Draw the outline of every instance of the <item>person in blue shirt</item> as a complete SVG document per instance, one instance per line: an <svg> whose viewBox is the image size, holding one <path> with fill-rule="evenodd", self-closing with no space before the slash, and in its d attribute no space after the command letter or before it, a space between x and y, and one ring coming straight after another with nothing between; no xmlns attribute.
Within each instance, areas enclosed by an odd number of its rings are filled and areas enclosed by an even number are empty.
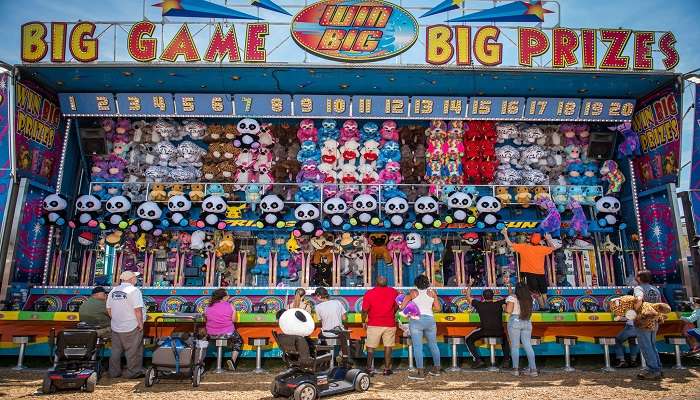
<svg viewBox="0 0 700 400"><path fill-rule="evenodd" d="M700 298L694 298L692 303L693 307L693 312L690 316L686 317L679 317L684 321L690 324L693 328L688 329L685 335L691 348L690 352L687 354L692 354L700 352L700 328L699 330L698 325L700 318Z"/></svg>

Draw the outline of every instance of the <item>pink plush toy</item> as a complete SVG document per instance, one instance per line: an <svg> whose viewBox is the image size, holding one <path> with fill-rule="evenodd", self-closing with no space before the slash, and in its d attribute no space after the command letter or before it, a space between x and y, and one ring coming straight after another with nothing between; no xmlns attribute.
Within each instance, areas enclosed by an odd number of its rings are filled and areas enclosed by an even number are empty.
<svg viewBox="0 0 700 400"><path fill-rule="evenodd" d="M384 169L379 173L378 178L381 183L384 183L388 181L392 181L396 183L396 184L400 184L402 180L402 176L400 170L400 163L393 161L389 161L386 165Z"/></svg>
<svg viewBox="0 0 700 400"><path fill-rule="evenodd" d="M313 120L309 119L305 119L300 122L299 127L297 131L297 136L300 142L309 141L317 142L318 138L318 132L314 125Z"/></svg>
<svg viewBox="0 0 700 400"><path fill-rule="evenodd" d="M392 121L393 120L383 121L380 133L381 137L381 145L388 141L398 141L399 137L399 133L396 122Z"/></svg>
<svg viewBox="0 0 700 400"><path fill-rule="evenodd" d="M355 120L348 120L343 123L342 129L341 127L340 131L339 142L341 145L351 140L359 141L360 135L358 125Z"/></svg>
<svg viewBox="0 0 700 400"><path fill-rule="evenodd" d="M416 320L420 318L420 311L417 305L413 301L409 301L402 311L400 311L400 314L408 318ZM407 295L404 294L399 294L395 300L400 307Z"/></svg>
<svg viewBox="0 0 700 400"><path fill-rule="evenodd" d="M401 233L391 233L389 236L389 240L387 245L387 249L391 252L396 251L400 253L402 262L409 265L413 263L413 254L412 250L408 247L407 243Z"/></svg>
<svg viewBox="0 0 700 400"><path fill-rule="evenodd" d="M563 136L564 140L564 146L576 145L579 144L577 139L576 130L576 126L572 124L562 124L559 128L559 133Z"/></svg>
<svg viewBox="0 0 700 400"><path fill-rule="evenodd" d="M236 159L236 165L240 167L245 169L247 168L251 168L254 164L256 160L255 159L254 154L246 149L242 149L242 150L238 155Z"/></svg>

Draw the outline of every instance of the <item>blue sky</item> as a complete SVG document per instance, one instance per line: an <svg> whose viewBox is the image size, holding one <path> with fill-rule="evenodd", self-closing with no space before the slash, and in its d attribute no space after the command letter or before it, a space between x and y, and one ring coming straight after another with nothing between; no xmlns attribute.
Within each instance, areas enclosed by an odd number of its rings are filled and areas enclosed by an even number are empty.
<svg viewBox="0 0 700 400"><path fill-rule="evenodd" d="M700 28L698 24L700 17L700 0L674 0L559 0L562 9L559 15L561 26L575 28L589 27L594 28L601 27L614 28L621 27L639 30L672 30L679 41L676 45L682 59L675 71L686 72L700 67ZM75 21L80 19L91 21L133 21L141 19L143 15L152 20L160 20L160 9L150 6L160 1L124 0L0 0L0 19L3 29L3 38L0 42L0 60L10 63L19 63L20 25L29 21ZM683 129L683 145L682 164L690 160L692 148L689 144L692 139L693 115L692 110L684 120ZM276 56L282 58L297 56L300 52L291 41L281 42ZM438 4L439 0L420 1L416 0L403 0L402 4L407 7L420 6L424 7ZM254 9L240 7L251 3L244 0L227 0L228 5L248 13L256 13ZM687 88L684 95L683 112L694 102L694 88ZM260 12L265 19L275 21L288 21L289 17L276 14ZM402 61L412 63L422 62L414 53L407 52ZM490 2L467 1L467 7L488 7ZM686 187L690 168L686 167L682 172L681 187ZM304 1L286 0L277 0L277 4L294 5L303 5ZM547 15L545 24L550 26L557 17ZM436 23L446 20L443 14L435 18ZM300 9L289 7L293 14ZM225 0L214 0L221 5Z"/></svg>

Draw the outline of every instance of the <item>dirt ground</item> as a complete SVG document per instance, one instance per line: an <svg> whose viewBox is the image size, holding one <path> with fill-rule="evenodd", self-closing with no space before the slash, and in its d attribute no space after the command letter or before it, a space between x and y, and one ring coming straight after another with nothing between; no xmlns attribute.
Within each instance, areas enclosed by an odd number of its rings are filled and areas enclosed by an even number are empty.
<svg viewBox="0 0 700 400"><path fill-rule="evenodd" d="M700 369L692 368L681 371L667 369L663 380L659 382L638 381L635 377L637 370L620 370L609 374L596 371L581 371L565 374L555 370L545 370L538 378L524 377L514 377L504 372L496 373L484 371L474 372L446 373L439 377L431 377L422 382L407 381L405 370L388 377L378 376L373 379L370 391L338 396L334 398L354 400L395 399L405 400L410 397L417 399L535 399L539 400L554 399L657 399L700 399ZM219 374L206 374L200 387L195 389L188 382L168 381L164 380L150 388L145 387L142 380L101 379L95 393L61 392L51 395L56 399L91 399L100 398L112 400L139 399L186 399L271 400L269 388L275 372L257 375L247 372ZM43 371L37 370L17 372L4 368L0 370L0 398L5 399L29 398L41 395L39 391Z"/></svg>

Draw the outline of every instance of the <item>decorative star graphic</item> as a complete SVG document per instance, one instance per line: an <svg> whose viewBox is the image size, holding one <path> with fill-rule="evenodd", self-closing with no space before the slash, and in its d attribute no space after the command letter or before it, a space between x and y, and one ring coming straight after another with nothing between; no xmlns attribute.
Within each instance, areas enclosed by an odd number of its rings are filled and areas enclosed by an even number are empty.
<svg viewBox="0 0 700 400"><path fill-rule="evenodd" d="M538 17L542 21L544 21L544 13L552 13L552 11L548 10L543 7L542 1L537 1L529 4L525 3L524 4L527 8L525 15L534 15Z"/></svg>
<svg viewBox="0 0 700 400"><path fill-rule="evenodd" d="M544 21L544 14L548 13L552 13L552 11L545 9L542 4L542 0L534 1L517 1L487 9L448 20L447 22L533 22L538 23Z"/></svg>

